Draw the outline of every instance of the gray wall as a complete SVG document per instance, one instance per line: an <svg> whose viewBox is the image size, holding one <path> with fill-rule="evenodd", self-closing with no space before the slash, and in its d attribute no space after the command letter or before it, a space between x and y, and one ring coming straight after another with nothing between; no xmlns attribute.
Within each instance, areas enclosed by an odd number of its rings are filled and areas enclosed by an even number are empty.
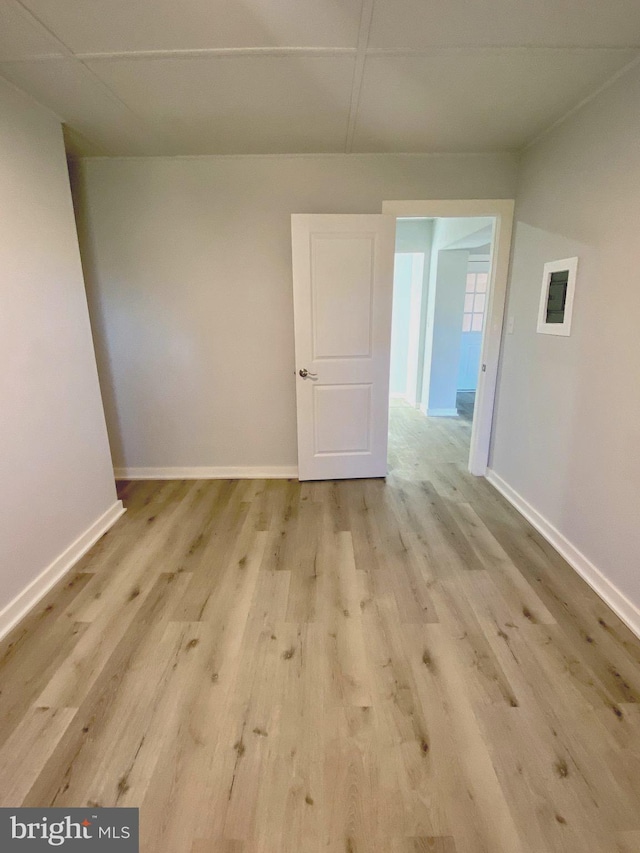
<svg viewBox="0 0 640 853"><path fill-rule="evenodd" d="M426 291L424 319L425 337L423 349L423 366L420 398L422 411L426 414L429 409L435 412L439 409L455 409L457 374L460 361L460 344L462 329L463 299L456 301L455 294L450 305L444 292L438 293L438 268L442 249L469 249L475 245L474 235L483 229L493 227L493 217L442 217L433 220L432 243L427 276L430 283ZM440 322L445 322L447 328L436 329L436 302L440 302ZM458 327L449 312L456 304L460 318ZM449 400L453 393L453 401L449 406L439 402L444 392ZM434 365L434 345L438 331L438 357ZM438 389L432 402L431 397L432 381ZM448 285L445 276L440 283L442 292ZM454 337L447 342L449 329ZM460 294L453 280L454 293ZM455 363L455 372L451 369Z"/></svg>
<svg viewBox="0 0 640 853"><path fill-rule="evenodd" d="M406 382L404 384L407 400L413 405L419 405L423 381L426 314L434 220L425 218L413 219L397 219L396 228L396 266L398 262L398 256L404 253L415 253L423 255L423 265L422 286L419 294L410 288L409 297L411 304L407 309L408 314L406 326L406 348L408 357L405 361ZM393 386L394 378L394 338L392 334L392 348L391 391L395 390ZM394 313L396 296L394 279Z"/></svg>
<svg viewBox="0 0 640 853"><path fill-rule="evenodd" d="M526 153L517 200L515 239L507 316L514 316L514 334L505 336L491 467L636 604L640 606L640 392L640 236L640 68L634 69ZM544 262L579 255L572 334L567 338L536 334L536 319Z"/></svg>
<svg viewBox="0 0 640 853"><path fill-rule="evenodd" d="M429 251L431 243L433 227L433 220L425 218L402 218L397 220L396 229L396 238L395 249L396 253L424 253Z"/></svg>
<svg viewBox="0 0 640 853"><path fill-rule="evenodd" d="M82 162L77 191L83 235L85 273L98 345L98 355L114 462L119 467L277 466L297 463L296 439L290 213L379 213L384 199L513 197L517 162L511 155L393 156L338 156L91 159Z"/></svg>
<svg viewBox="0 0 640 853"><path fill-rule="evenodd" d="M437 254L435 279L433 283L435 292L433 326L433 335L430 365L429 397L425 404L428 415L450 415L456 413L456 401L462 337L462 320L469 253L467 250L439 250Z"/></svg>
<svg viewBox="0 0 640 853"><path fill-rule="evenodd" d="M58 119L0 80L0 294L3 302L0 317L0 469L3 474L0 502L0 612L115 503L116 498L82 276L61 128ZM0 629L6 628L0 614Z"/></svg>

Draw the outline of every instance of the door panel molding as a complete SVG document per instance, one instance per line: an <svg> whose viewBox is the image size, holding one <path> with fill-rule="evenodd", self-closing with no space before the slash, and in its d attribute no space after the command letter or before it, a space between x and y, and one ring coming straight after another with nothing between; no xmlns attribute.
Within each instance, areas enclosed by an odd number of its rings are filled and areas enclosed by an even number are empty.
<svg viewBox="0 0 640 853"><path fill-rule="evenodd" d="M391 315L395 242L395 217L376 214L293 214L292 219L292 243L299 479L304 480L386 476L387 470L388 409Z"/></svg>

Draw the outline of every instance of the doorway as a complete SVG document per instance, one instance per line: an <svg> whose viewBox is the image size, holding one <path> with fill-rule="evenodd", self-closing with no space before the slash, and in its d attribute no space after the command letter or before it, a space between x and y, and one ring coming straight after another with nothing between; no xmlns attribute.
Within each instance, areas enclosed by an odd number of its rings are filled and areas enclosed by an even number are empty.
<svg viewBox="0 0 640 853"><path fill-rule="evenodd" d="M405 457L412 457L406 441L414 435L415 454L429 455L426 444L430 441L442 448L456 446L456 460L475 474L484 475L487 467L506 287L513 207L511 200L482 201L384 202L383 212L396 216L396 237L390 383L390 426L404 437L390 435L390 470L398 464L398 444L403 445Z"/></svg>
<svg viewBox="0 0 640 853"><path fill-rule="evenodd" d="M490 201L384 202L382 214L293 214L292 219L296 399L298 434L298 475L301 480L383 477L387 474L387 454L394 253L394 237L397 219L442 220L447 228L456 217L490 217L494 241L490 257L479 374L471 432L468 468L473 474L482 475L486 472L509 255L513 201ZM406 356L413 366L404 387L410 405L428 405L427 416L457 415L456 403L436 396L448 385L442 381L453 362L442 355L449 343L440 336L441 323L432 321L452 313L446 297L446 287L422 289L427 253L422 250L423 260L411 258L408 303L419 301L419 310L409 311L410 327L406 336ZM468 261L469 248L451 234L445 250L428 255L429 278L437 258L435 281L442 271L449 275Z"/></svg>

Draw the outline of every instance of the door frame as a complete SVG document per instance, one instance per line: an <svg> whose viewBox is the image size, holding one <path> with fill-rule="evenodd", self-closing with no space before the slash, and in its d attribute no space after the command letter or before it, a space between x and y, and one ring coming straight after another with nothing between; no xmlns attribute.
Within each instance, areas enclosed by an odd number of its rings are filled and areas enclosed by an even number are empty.
<svg viewBox="0 0 640 853"><path fill-rule="evenodd" d="M482 340L481 359L482 366L477 387L471 436L468 469L474 475L485 476L488 468L492 429L507 288L515 203L513 199L468 199L464 200L399 200L383 201L382 213L400 217L446 218L495 217L495 227L490 260L489 295Z"/></svg>

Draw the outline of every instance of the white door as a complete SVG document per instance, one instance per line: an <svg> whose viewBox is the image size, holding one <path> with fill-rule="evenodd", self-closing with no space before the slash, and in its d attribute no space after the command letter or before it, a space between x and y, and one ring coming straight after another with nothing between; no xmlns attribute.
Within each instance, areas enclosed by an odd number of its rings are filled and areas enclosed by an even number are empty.
<svg viewBox="0 0 640 853"><path fill-rule="evenodd" d="M292 219L293 272L299 476L300 480L382 477L387 471L388 410L391 320L395 239L395 217L382 215L315 215L293 214Z"/></svg>

